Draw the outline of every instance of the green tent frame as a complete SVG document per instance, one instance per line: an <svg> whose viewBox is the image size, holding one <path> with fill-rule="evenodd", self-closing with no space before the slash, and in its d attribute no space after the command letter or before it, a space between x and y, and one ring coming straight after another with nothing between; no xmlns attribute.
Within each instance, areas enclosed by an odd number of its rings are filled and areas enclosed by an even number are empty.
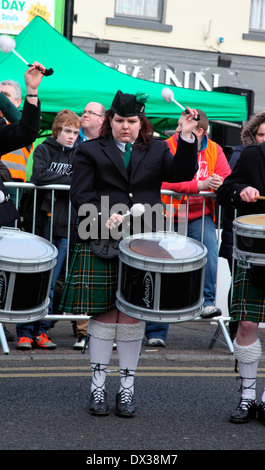
<svg viewBox="0 0 265 470"><path fill-rule="evenodd" d="M149 97L146 106L146 113L157 133L164 136L167 131L176 128L181 109L174 103L168 103L162 99L161 92L165 85L129 76L109 67L89 56L61 34L40 17L35 17L29 24L16 38L16 51L29 63L36 61L40 62L47 68L53 68L54 74L48 77L44 77L39 89L39 95L41 102L42 118L41 135L45 135L50 129L55 116L61 109L68 108L80 115L88 101L99 101L108 109L111 105L114 96L118 89L126 93L135 93L140 92L147 93ZM217 120L229 122L241 122L247 120L247 104L245 96L210 91L200 91L170 86L174 93L175 99L184 106L203 109L210 120ZM25 96L25 90L24 75L27 65L12 52L6 54L0 51L0 80L13 79L19 82L22 88L23 96Z"/></svg>

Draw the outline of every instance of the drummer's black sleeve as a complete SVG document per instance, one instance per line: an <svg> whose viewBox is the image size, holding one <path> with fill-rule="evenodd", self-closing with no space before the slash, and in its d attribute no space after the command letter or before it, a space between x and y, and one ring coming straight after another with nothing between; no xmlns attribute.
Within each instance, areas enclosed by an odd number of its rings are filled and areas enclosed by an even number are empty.
<svg viewBox="0 0 265 470"><path fill-rule="evenodd" d="M192 180L194 176L198 169L197 152L198 147L196 135L193 142L188 142L181 138L179 138L178 144L175 156L173 158L167 143L165 143L165 149L164 153L166 156L167 168L166 172L163 176L163 181L172 182L177 182L188 181Z"/></svg>
<svg viewBox="0 0 265 470"><path fill-rule="evenodd" d="M216 195L217 201L222 207L228 208L232 207L236 209L248 203L243 202L240 196L241 191L246 187L255 184L249 179L248 164L246 158L248 158L247 153L244 149L240 158L237 162L235 166L230 175L226 177L223 183L219 188Z"/></svg>
<svg viewBox="0 0 265 470"><path fill-rule="evenodd" d="M22 116L18 123L6 124L5 120L1 119L0 122L0 155L3 155L13 150L20 148L25 147L32 144L38 136L38 134L40 127L40 106L35 106L31 104L26 100L25 100L22 113Z"/></svg>

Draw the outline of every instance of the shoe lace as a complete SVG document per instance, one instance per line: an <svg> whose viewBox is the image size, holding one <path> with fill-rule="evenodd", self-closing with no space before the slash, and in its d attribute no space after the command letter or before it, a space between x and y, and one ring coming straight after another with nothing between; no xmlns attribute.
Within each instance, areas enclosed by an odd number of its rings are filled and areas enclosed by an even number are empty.
<svg viewBox="0 0 265 470"><path fill-rule="evenodd" d="M99 403L104 401L104 390L101 388L100 387L96 388L92 393L94 398L95 403Z"/></svg>
<svg viewBox="0 0 265 470"><path fill-rule="evenodd" d="M92 383L95 388L92 393L94 397L95 402L98 403L102 401L104 401L104 384L99 386L96 382L97 379L96 374L100 375L104 373L104 379L105 377L108 366L107 364L93 363L91 363L92 379Z"/></svg>
<svg viewBox="0 0 265 470"><path fill-rule="evenodd" d="M250 390L256 387L256 378L248 378L248 380L253 380L253 382L249 385L247 386L243 384L243 381L244 377L237 377L237 380L241 379L241 385L239 389L239 393L240 391L242 395L245 390ZM238 408L245 409L249 409L255 402L255 400L241 396L240 402L239 403Z"/></svg>
<svg viewBox="0 0 265 470"><path fill-rule="evenodd" d="M49 341L49 339L47 335L45 333L41 333L37 338L39 338L41 340Z"/></svg>
<svg viewBox="0 0 265 470"><path fill-rule="evenodd" d="M133 395L132 391L128 388L123 388L120 393L121 397L121 403L123 404L127 403L129 404L131 403L133 399Z"/></svg>
<svg viewBox="0 0 265 470"><path fill-rule="evenodd" d="M121 403L128 403L130 404L132 402L133 398L133 393L132 391L133 383L128 387L124 387L122 384L122 389L120 393L121 399ZM134 377L135 373L135 370L131 370L131 371L127 368L125 369L120 369L120 374L121 378Z"/></svg>
<svg viewBox="0 0 265 470"><path fill-rule="evenodd" d="M254 403L254 400L245 398L241 398L240 403L239 402L238 408L244 409L246 410L250 408Z"/></svg>

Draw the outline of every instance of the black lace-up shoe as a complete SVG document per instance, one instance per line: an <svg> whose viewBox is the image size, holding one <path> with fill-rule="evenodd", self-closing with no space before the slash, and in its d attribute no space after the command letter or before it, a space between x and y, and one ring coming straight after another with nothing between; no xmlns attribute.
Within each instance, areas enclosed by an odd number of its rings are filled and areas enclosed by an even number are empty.
<svg viewBox="0 0 265 470"><path fill-rule="evenodd" d="M232 423L236 423L241 424L249 422L251 419L255 419L256 418L257 406L255 400L253 400L241 398L241 399L238 406L235 411L231 414L230 418L230 422Z"/></svg>
<svg viewBox="0 0 265 470"><path fill-rule="evenodd" d="M115 414L122 417L133 417L135 413L135 408L133 399L133 395L131 391L127 389L124 389L116 395L116 403Z"/></svg>
<svg viewBox="0 0 265 470"><path fill-rule="evenodd" d="M88 410L90 414L101 416L110 414L109 413L109 412L107 400L107 395L105 391L105 390L99 388L97 389L96 389L92 392L89 406L89 410Z"/></svg>
<svg viewBox="0 0 265 470"><path fill-rule="evenodd" d="M259 405L258 406L258 419L264 426L265 424L265 402L261 401Z"/></svg>

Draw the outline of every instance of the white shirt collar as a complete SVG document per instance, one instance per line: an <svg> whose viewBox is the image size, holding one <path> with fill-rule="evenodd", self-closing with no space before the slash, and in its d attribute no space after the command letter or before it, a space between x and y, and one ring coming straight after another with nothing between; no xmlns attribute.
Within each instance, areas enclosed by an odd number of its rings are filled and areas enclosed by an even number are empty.
<svg viewBox="0 0 265 470"><path fill-rule="evenodd" d="M122 152L123 154L125 151L125 143L121 142L116 139L114 139L115 142L118 147ZM134 142L130 143L133 145Z"/></svg>

